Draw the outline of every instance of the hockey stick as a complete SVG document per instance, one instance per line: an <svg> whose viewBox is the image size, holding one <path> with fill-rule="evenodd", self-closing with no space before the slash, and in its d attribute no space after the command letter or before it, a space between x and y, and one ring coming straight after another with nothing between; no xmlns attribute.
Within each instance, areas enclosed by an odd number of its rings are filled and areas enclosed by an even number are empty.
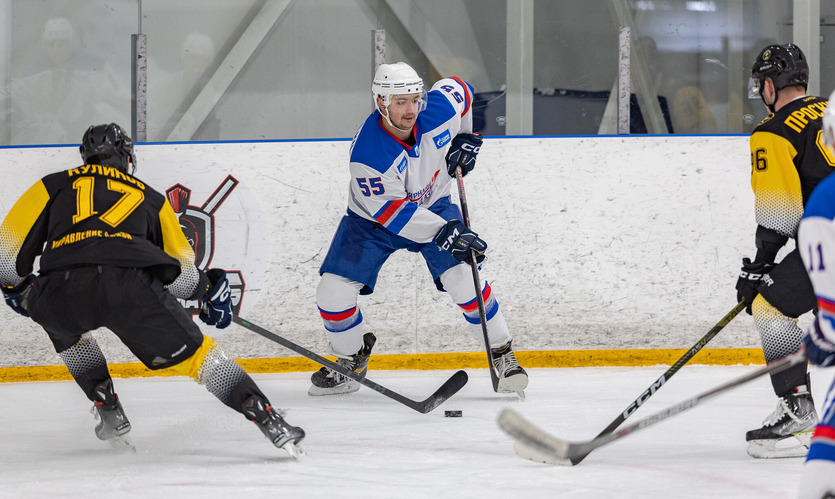
<svg viewBox="0 0 835 499"><path fill-rule="evenodd" d="M498 388L499 378L492 360L493 359L486 325L487 321L481 287L477 261L475 251L470 249L470 263L473 277L481 327L488 360L489 371L494 392L498 392ZM463 175L460 165L456 169L456 175L459 197L465 226L470 229L470 222L466 197L463 181Z"/></svg>
<svg viewBox="0 0 835 499"><path fill-rule="evenodd" d="M805 351L799 351L771 363L748 374L725 383L638 421L615 432L599 436L587 441L573 442L554 437L531 423L516 412L506 408L498 415L498 424L506 432L517 440L513 448L517 454L531 460L557 465L572 466L595 449L692 408L705 401L762 376L778 372L805 361Z"/></svg>
<svg viewBox="0 0 835 499"><path fill-rule="evenodd" d="M465 371L459 370L448 379L431 395L423 401L412 400L398 393L388 389L366 378L364 374L359 374L294 343L247 320L234 315L233 322L281 345L303 356L358 382L363 385L412 409L424 414L430 412L458 392L468 382L468 376Z"/></svg>
<svg viewBox="0 0 835 499"><path fill-rule="evenodd" d="M647 400L657 391L677 372L688 362L711 340L745 308L745 302L741 301L715 325L695 344L664 373L633 401L603 430L597 436L599 437L611 433L629 417ZM572 460L571 464L576 465L586 457L586 455L577 455Z"/></svg>

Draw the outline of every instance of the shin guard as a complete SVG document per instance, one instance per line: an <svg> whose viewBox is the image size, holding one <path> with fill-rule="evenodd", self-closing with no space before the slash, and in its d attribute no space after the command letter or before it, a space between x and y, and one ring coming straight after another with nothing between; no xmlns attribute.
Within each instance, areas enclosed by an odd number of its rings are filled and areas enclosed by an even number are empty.
<svg viewBox="0 0 835 499"><path fill-rule="evenodd" d="M268 402L267 398L260 390L252 379L236 361L228 357L223 350L212 338L204 336L204 342L191 358L171 368L177 372L191 377L199 384L205 385L208 391L226 405L243 414L242 407L243 402L253 395L257 395Z"/></svg>
<svg viewBox="0 0 835 499"><path fill-rule="evenodd" d="M779 359L797 351L802 344L802 332L797 319L786 316L768 302L762 295L757 295L752 304L752 313L757 330L760 336L766 363ZM801 363L771 376L775 395L782 396L798 386L806 384L807 363Z"/></svg>
<svg viewBox="0 0 835 499"><path fill-rule="evenodd" d="M106 360L95 339L91 333L84 333L77 342L68 348L58 353L76 382L91 402L100 401L96 394L96 386L111 380Z"/></svg>

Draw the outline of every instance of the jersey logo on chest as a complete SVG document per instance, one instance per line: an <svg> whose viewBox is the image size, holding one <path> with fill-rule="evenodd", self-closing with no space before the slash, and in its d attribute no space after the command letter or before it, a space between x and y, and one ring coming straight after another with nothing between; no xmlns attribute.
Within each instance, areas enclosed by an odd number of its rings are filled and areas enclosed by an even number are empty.
<svg viewBox="0 0 835 499"><path fill-rule="evenodd" d="M439 149L446 145L451 139L449 130L445 130L443 133L434 137L433 140L437 148Z"/></svg>

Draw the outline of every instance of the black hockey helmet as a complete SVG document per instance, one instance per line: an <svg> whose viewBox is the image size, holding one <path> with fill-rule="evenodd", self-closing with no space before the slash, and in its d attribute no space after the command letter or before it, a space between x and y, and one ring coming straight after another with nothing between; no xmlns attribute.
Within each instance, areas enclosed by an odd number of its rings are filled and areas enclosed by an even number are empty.
<svg viewBox="0 0 835 499"><path fill-rule="evenodd" d="M752 85L749 89L749 97L756 98L762 91L764 81L766 77L771 77L776 90L795 85L801 85L808 88L809 68L806 58L800 48L793 44L784 45L769 45L760 52L752 66L751 73Z"/></svg>
<svg viewBox="0 0 835 499"><path fill-rule="evenodd" d="M134 153L133 141L117 123L90 126L85 133L79 148L82 157L86 164L96 164L115 167L126 173L133 173L136 166L136 161ZM127 170L130 164L130 171Z"/></svg>

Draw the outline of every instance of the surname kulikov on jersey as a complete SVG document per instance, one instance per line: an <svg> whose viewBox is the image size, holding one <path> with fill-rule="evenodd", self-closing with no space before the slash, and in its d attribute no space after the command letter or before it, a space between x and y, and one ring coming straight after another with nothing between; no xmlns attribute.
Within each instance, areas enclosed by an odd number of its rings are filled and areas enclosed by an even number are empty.
<svg viewBox="0 0 835 499"><path fill-rule="evenodd" d="M14 225L23 228L30 227L18 254L17 265L31 267L16 269L20 275L28 275L35 257L43 251L38 267L41 273L48 273L53 270L94 265L109 265L117 267L151 268L164 284L172 282L180 272L180 262L164 250L166 241L177 240L175 231L181 231L175 216L166 203L166 198L136 178L114 167L95 165L85 165L45 176L24 194L22 199L31 209L29 214L18 213L32 218L28 221L20 220Z"/></svg>

